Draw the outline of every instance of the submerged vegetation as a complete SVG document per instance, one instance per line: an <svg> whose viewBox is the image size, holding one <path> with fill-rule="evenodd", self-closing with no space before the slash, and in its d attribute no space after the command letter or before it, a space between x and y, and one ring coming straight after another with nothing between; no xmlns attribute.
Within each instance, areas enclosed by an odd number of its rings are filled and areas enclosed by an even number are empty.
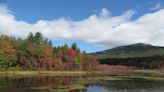
<svg viewBox="0 0 164 92"><path fill-rule="evenodd" d="M92 56L87 55L85 51L81 52L80 48L75 44L77 43L73 43L71 47L68 47L65 43L63 46L53 47L53 43L41 34L41 33L38 32L34 34L32 33L31 33L24 39L16 39L16 38L3 35L0 36L0 68L3 69L9 69L28 70L88 70L95 69L98 63L95 57L90 57Z"/></svg>

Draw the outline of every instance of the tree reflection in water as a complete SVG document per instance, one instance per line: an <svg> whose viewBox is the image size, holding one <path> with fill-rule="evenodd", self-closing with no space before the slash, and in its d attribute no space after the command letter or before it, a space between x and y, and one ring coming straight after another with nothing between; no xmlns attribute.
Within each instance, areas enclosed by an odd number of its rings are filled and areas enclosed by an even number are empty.
<svg viewBox="0 0 164 92"><path fill-rule="evenodd" d="M79 77L71 76L36 76L32 77L0 77L0 92L37 92L35 91L40 92L76 92L85 91L88 86L96 84L96 80L95 77L91 77L77 76Z"/></svg>
<svg viewBox="0 0 164 92"><path fill-rule="evenodd" d="M42 76L24 77L20 77L16 76L18 77L0 77L0 92L123 92L121 91L128 92L163 92L164 88L164 83L162 82L157 82L142 80L110 80L106 81L100 79L106 77L87 76L46 76Z"/></svg>

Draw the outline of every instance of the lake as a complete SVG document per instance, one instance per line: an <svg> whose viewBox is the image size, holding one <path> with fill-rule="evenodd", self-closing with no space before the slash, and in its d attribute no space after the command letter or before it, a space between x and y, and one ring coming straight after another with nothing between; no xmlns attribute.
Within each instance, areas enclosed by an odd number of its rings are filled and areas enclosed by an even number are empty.
<svg viewBox="0 0 164 92"><path fill-rule="evenodd" d="M29 76L23 77L19 76L15 77L12 76L8 77L0 77L0 92L164 92L164 82L156 81L151 81L139 79L132 80L134 79L116 80L104 80L102 79L106 77L97 77L81 76L77 77L67 76L39 76L27 77ZM110 76L105 76L108 77Z"/></svg>

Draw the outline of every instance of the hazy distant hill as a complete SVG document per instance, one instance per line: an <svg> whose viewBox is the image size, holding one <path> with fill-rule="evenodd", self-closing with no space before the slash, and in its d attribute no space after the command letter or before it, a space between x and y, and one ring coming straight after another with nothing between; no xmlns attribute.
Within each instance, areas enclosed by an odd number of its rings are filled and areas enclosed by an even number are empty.
<svg viewBox="0 0 164 92"><path fill-rule="evenodd" d="M136 43L138 44L134 44L125 46L121 46L107 50L102 51L93 53L90 54L96 56L98 60L99 60L101 64L105 64L118 65L122 65L135 66L141 68L149 68L153 69L158 68L164 68L164 47L155 46L148 44L140 43Z"/></svg>
<svg viewBox="0 0 164 92"><path fill-rule="evenodd" d="M123 46L121 46L106 50L98 52L92 53L91 54L96 56L98 59L111 58L126 58L141 57L148 57L156 55L164 55L164 47L154 46L150 44L138 43L129 45Z"/></svg>

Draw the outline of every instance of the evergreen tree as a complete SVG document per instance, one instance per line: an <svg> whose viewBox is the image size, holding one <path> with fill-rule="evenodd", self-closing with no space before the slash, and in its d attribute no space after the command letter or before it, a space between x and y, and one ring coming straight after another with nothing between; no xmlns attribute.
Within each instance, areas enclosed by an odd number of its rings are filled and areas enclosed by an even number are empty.
<svg viewBox="0 0 164 92"><path fill-rule="evenodd" d="M73 48L71 49L77 50L77 46L76 43L73 43L71 47Z"/></svg>
<svg viewBox="0 0 164 92"><path fill-rule="evenodd" d="M3 54L1 49L0 51L0 67L3 66L4 59Z"/></svg>
<svg viewBox="0 0 164 92"><path fill-rule="evenodd" d="M39 44L43 44L44 43L44 39L42 34L39 32L37 32L34 37L34 42L39 45Z"/></svg>
<svg viewBox="0 0 164 92"><path fill-rule="evenodd" d="M27 38L28 42L34 43L34 37L32 32L30 32Z"/></svg>
<svg viewBox="0 0 164 92"><path fill-rule="evenodd" d="M50 39L48 42L48 45L53 46L52 41Z"/></svg>

